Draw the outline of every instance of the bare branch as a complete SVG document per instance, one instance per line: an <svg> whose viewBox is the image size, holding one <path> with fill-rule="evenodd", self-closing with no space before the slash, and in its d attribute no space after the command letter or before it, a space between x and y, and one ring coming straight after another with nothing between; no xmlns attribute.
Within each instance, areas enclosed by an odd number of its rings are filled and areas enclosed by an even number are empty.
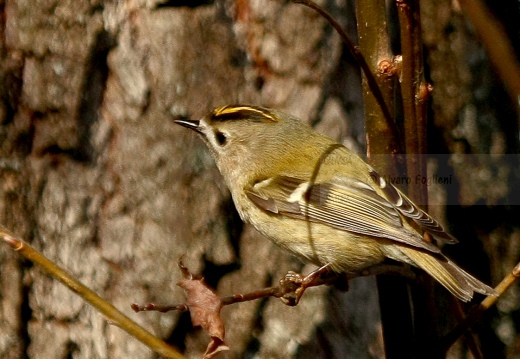
<svg viewBox="0 0 520 359"><path fill-rule="evenodd" d="M513 269L495 288L499 296L488 296L477 306L471 309L465 320L456 327L441 340L438 346L445 352L449 349L458 338L469 328L479 321L484 313L486 311L497 302L501 295L520 279L520 261Z"/></svg>
<svg viewBox="0 0 520 359"><path fill-rule="evenodd" d="M110 321L110 323L116 325L140 341L151 349L167 358L180 359L185 358L163 341L152 334L140 326L98 295L32 247L4 227L0 225L0 238L25 258L38 265L45 270L52 276L78 295L100 312Z"/></svg>

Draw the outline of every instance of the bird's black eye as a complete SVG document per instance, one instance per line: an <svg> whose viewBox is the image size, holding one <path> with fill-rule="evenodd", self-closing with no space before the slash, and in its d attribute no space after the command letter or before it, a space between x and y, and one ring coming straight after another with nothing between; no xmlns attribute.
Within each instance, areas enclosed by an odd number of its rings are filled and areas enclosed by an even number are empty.
<svg viewBox="0 0 520 359"><path fill-rule="evenodd" d="M219 131L215 133L215 137L217 142L220 146L224 146L227 142L227 138L225 134Z"/></svg>

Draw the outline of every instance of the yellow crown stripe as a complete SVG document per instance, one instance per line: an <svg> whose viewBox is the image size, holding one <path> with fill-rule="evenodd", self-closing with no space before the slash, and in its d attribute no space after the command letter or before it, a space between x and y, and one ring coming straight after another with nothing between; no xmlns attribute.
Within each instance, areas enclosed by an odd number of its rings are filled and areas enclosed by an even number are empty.
<svg viewBox="0 0 520 359"><path fill-rule="evenodd" d="M226 116L231 116L235 114L239 117L244 117L248 118L250 117L255 118L261 117L271 121L276 122L276 120L271 114L268 109L260 108L262 107L248 106L231 106L229 105L227 106L220 107L214 110L213 114L215 117Z"/></svg>

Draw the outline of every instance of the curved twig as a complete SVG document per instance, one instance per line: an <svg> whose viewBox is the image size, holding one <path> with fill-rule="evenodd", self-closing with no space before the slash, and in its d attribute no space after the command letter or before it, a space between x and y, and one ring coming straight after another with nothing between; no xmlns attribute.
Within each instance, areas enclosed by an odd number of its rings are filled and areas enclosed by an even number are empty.
<svg viewBox="0 0 520 359"><path fill-rule="evenodd" d="M366 78L370 90L376 99L387 122L390 128L393 132L394 137L397 138L397 129L393 118L387 106L382 93L372 72L363 55L357 48L337 21L327 12L317 4L310 0L292 0L293 3L301 4L310 8L317 12L329 22L339 34L342 40L358 63Z"/></svg>

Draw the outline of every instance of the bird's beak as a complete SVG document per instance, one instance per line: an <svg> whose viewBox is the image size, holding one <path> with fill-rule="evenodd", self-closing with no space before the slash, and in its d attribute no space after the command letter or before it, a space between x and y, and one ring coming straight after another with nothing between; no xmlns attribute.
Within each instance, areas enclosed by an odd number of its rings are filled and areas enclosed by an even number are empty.
<svg viewBox="0 0 520 359"><path fill-rule="evenodd" d="M182 126L193 130L199 133L201 133L200 122L199 120L181 119L175 119L173 122Z"/></svg>

